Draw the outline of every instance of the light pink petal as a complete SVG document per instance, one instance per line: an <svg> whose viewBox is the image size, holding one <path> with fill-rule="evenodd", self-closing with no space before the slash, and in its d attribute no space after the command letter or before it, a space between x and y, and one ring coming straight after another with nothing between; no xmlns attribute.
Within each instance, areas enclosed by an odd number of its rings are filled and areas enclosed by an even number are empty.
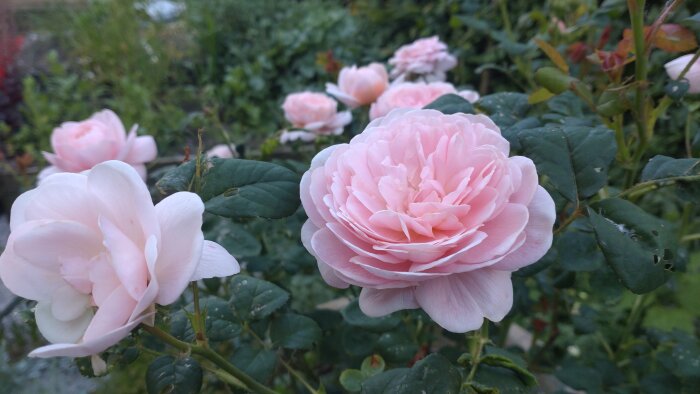
<svg viewBox="0 0 700 394"><path fill-rule="evenodd" d="M13 220L19 220L23 215L26 220L39 220L46 219L78 222L96 232L98 231L97 222L97 216L94 206L94 198L87 189L87 177L81 174L61 173L52 176L44 180L38 189L21 195L19 199L25 196L30 197L26 203L22 214L13 212L11 216Z"/></svg>
<svg viewBox="0 0 700 394"><path fill-rule="evenodd" d="M344 282L361 286L372 286L382 284L384 280L375 276L356 264L351 263L350 259L356 255L337 239L329 229L321 229L312 236L311 244L314 254L320 263L326 264L335 270L336 276Z"/></svg>
<svg viewBox="0 0 700 394"><path fill-rule="evenodd" d="M144 250L144 254L150 280L149 281L148 286L142 297L138 301L129 319L129 321L136 319L145 311L153 307L153 305L160 289L155 269L158 256L158 239L153 235L147 239Z"/></svg>
<svg viewBox="0 0 700 394"><path fill-rule="evenodd" d="M360 104L355 98L348 94L342 91L336 84L326 83L326 92L330 95L334 96L338 100L346 105L351 108L357 108Z"/></svg>
<svg viewBox="0 0 700 394"><path fill-rule="evenodd" d="M83 341L89 341L97 339L110 332L126 324L133 310L136 305L136 301L131 297L123 286L119 286L107 297L97 311L86 331L83 337Z"/></svg>
<svg viewBox="0 0 700 394"><path fill-rule="evenodd" d="M363 288L359 298L359 304L363 313L371 317L377 317L386 315L400 310L420 308L415 298L413 286L408 288L386 289L379 290L370 288Z"/></svg>
<svg viewBox="0 0 700 394"><path fill-rule="evenodd" d="M528 158L520 156L516 156L509 158L509 161L519 167L522 175L519 187L509 198L509 202L514 203L524 204L526 205L530 203L538 187L538 177L534 163Z"/></svg>
<svg viewBox="0 0 700 394"><path fill-rule="evenodd" d="M46 178L51 175L56 174L63 172L62 170L55 166L47 166L41 170L37 176L37 179L39 184Z"/></svg>
<svg viewBox="0 0 700 394"><path fill-rule="evenodd" d="M478 329L482 325L484 317L495 322L500 321L512 307L513 297L513 291L509 272L486 269L482 269L462 274L452 275L424 282L415 288L415 294L417 302L434 321L448 331L461 333Z"/></svg>
<svg viewBox="0 0 700 394"><path fill-rule="evenodd" d="M118 161L107 161L96 166L88 173L88 188L100 203L99 212L113 223L130 239L138 246L142 246L150 235L161 236L155 210L147 187L137 172L128 164Z"/></svg>
<svg viewBox="0 0 700 394"><path fill-rule="evenodd" d="M220 245L214 242L205 240L203 244L202 254L193 276L189 279L192 281L209 278L230 276L240 272L240 267L236 259L230 254Z"/></svg>
<svg viewBox="0 0 700 394"><path fill-rule="evenodd" d="M103 236L103 242L105 247L110 254L110 262L122 285L131 297L136 300L140 299L144 292L147 286L148 274L144 255L142 250L118 228L108 219L104 217L99 217L99 223Z"/></svg>
<svg viewBox="0 0 700 394"><path fill-rule="evenodd" d="M316 139L316 134L311 132L296 130L288 131L284 130L280 136L280 143L284 144L290 142L297 141L295 140L300 140L304 142L308 142L312 141Z"/></svg>
<svg viewBox="0 0 700 394"><path fill-rule="evenodd" d="M54 318L65 322L77 319L84 314L86 309L90 309L91 296L76 291L71 285L66 285L59 288L53 293L51 304L51 312Z"/></svg>
<svg viewBox="0 0 700 394"><path fill-rule="evenodd" d="M141 136L136 138L130 150L126 154L123 161L132 164L139 164L149 162L153 160L157 157L157 147L154 138L151 136Z"/></svg>
<svg viewBox="0 0 700 394"><path fill-rule="evenodd" d="M43 358L64 356L65 357L81 357L90 356L101 352L114 345L127 336L131 330L132 330L142 322L152 318L153 313L141 316L125 325L92 340L84 341L78 344L63 343L45 346L34 350L28 355L31 357L38 357Z"/></svg>
<svg viewBox="0 0 700 394"><path fill-rule="evenodd" d="M80 166L73 162L67 160L55 154L47 152L42 152L42 154L47 161L54 166L61 172L77 172L83 170Z"/></svg>
<svg viewBox="0 0 700 394"><path fill-rule="evenodd" d="M6 249L0 256L0 278L5 286L13 293L21 297L33 300L49 301L54 290L65 284L57 269L50 270L33 265L15 254L12 247L13 239L15 233L11 233Z"/></svg>
<svg viewBox="0 0 700 394"><path fill-rule="evenodd" d="M541 187L539 185L528 208L530 217L527 225L524 230L526 235L525 243L520 247L509 254L502 260L493 267L497 269L514 271L520 268L531 264L539 260L548 251L551 246L553 237L553 227L556 217L555 205L549 193Z"/></svg>
<svg viewBox="0 0 700 394"><path fill-rule="evenodd" d="M91 308L83 308L83 313L73 320L66 321L57 319L52 313L52 303L40 301L36 306L35 311L35 318L37 326L42 335L50 342L55 343L75 343L80 339L93 318L93 313Z"/></svg>
<svg viewBox="0 0 700 394"><path fill-rule="evenodd" d="M125 128L120 118L112 111L107 108L92 115L92 119L96 120L104 124L106 130L112 138L116 141L124 141L126 137L126 133Z"/></svg>
<svg viewBox="0 0 700 394"><path fill-rule="evenodd" d="M59 270L62 259L78 259L89 260L102 251L101 239L94 230L77 222L69 221L58 221L38 220L27 223L19 229L13 240L12 247L16 255L24 259L33 265L55 272Z"/></svg>
<svg viewBox="0 0 700 394"><path fill-rule="evenodd" d="M31 202L37 195L37 189L33 189L19 195L15 200L12 205L10 213L10 227L11 231L17 231L18 228L28 220L32 220L26 216L32 212L27 210L27 208Z"/></svg>
<svg viewBox="0 0 700 394"><path fill-rule="evenodd" d="M203 241L203 235L201 230L204 205L201 199L196 194L187 192L178 192L166 198L156 205L157 223L160 223L161 233L158 258L155 269L160 288L156 301L159 305L167 305L177 300L186 287L193 275L202 255Z"/></svg>

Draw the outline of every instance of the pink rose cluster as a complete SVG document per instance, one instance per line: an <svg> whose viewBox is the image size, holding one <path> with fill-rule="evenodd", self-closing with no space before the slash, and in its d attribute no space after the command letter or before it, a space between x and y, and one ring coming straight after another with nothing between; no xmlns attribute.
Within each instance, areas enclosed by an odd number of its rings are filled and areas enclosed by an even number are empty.
<svg viewBox="0 0 700 394"><path fill-rule="evenodd" d="M457 59L452 55L447 52L447 45L439 40L437 36L432 37L420 39L410 44L400 47L389 60L389 64L393 66L392 77L397 78L405 76L421 76L430 81L445 81L445 73L453 68L457 65Z"/></svg>
<svg viewBox="0 0 700 394"><path fill-rule="evenodd" d="M434 110L395 109L385 116L377 118L348 143L329 147L317 154L301 181L301 200L309 218L302 228L302 240L308 251L316 257L319 269L325 281L334 287L343 288L353 285L363 287L359 299L361 310L369 316L380 316L404 309L421 308L439 325L452 332L464 332L481 327L484 318L498 322L510 311L513 301L511 273L540 259L551 246L555 213L554 201L538 183L538 176L532 160L519 156L509 157L509 143L501 136L499 128L485 115L446 115Z"/></svg>
<svg viewBox="0 0 700 394"><path fill-rule="evenodd" d="M137 125L133 126L128 134L118 116L110 110L104 110L94 114L86 120L78 122L65 122L52 131L51 142L54 153L44 152L44 156L51 165L40 172L39 177L40 182L49 175L64 172L79 172L88 170L100 163L110 160L118 160L129 164L136 170L142 179L146 179L146 170L145 163L154 160L157 155L157 149L153 136L136 136Z"/></svg>
<svg viewBox="0 0 700 394"><path fill-rule="evenodd" d="M29 356L46 357L58 356L79 357L93 355L93 367L104 369L105 365L96 355L118 342L139 324L153 325L156 304L167 305L176 301L189 283L198 279L233 275L240 270L235 258L216 243L204 240L201 228L204 204L195 193L177 192L154 205L147 187L138 171L128 164L120 161L106 161L83 173L61 173L46 177L38 187L19 196L11 208L11 233L5 249L0 257L0 279L9 290L20 296L38 302L34 311L38 329L51 344L34 350ZM99 125L91 125L96 129L88 132L110 134Z"/></svg>
<svg viewBox="0 0 700 394"><path fill-rule="evenodd" d="M370 120L386 115L394 108L422 108L441 96L447 94L457 94L474 104L479 98L479 94L472 90L459 90L449 82L444 82L447 71L455 67L457 63L456 58L447 52L447 46L435 36L418 40L397 50L388 63L393 67L391 74L395 81L391 82L385 66L379 62L360 67L355 65L341 68L337 83L326 83L326 93L344 104L350 109L369 106L369 116ZM339 135L352 120L351 112L337 112L337 102L324 94L306 91L287 96L282 107L287 121L295 128L290 131L285 130L281 133L280 142L285 143L297 140L308 142L314 140L320 135Z"/></svg>

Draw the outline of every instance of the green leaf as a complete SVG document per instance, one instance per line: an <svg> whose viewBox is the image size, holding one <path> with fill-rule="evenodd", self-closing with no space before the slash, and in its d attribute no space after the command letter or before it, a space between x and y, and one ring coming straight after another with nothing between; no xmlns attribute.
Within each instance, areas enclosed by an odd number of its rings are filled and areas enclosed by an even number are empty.
<svg viewBox="0 0 700 394"><path fill-rule="evenodd" d="M508 357L498 354L487 354L480 358L480 365L482 364L497 367L505 368L514 372L526 387L534 387L538 385L537 380L534 375L524 368L517 364Z"/></svg>
<svg viewBox="0 0 700 394"><path fill-rule="evenodd" d="M577 231L567 231L558 238L555 246L558 254L560 265L565 269L571 271L595 271L603 265L604 258L598 247L594 234Z"/></svg>
<svg viewBox="0 0 700 394"><path fill-rule="evenodd" d="M169 195L179 191L189 191L192 185L192 181L196 170L195 160L190 160L168 171L161 179L156 182L157 189L164 195Z"/></svg>
<svg viewBox="0 0 700 394"><path fill-rule="evenodd" d="M261 319L266 317L286 303L289 297L288 293L272 283L259 279L243 275L236 275L231 282L230 287L231 299L230 297L229 305L237 318L244 321Z"/></svg>
<svg viewBox="0 0 700 394"><path fill-rule="evenodd" d="M501 128L506 128L515 124L525 116L531 107L528 101L528 95L520 93L504 92L482 97L476 104L480 109L484 112Z"/></svg>
<svg viewBox="0 0 700 394"><path fill-rule="evenodd" d="M696 31L700 31L700 13L697 13L693 15L682 20L681 21L682 24Z"/></svg>
<svg viewBox="0 0 700 394"><path fill-rule="evenodd" d="M262 246L259 240L246 229L243 225L235 223L230 223L222 229L216 239L216 242L225 248L230 253L237 258L244 257L255 256L259 255L262 249Z"/></svg>
<svg viewBox="0 0 700 394"><path fill-rule="evenodd" d="M236 348L231 358L232 363L259 382L263 383L269 380L273 373L277 362L277 355L275 351L252 347L253 346L245 344Z"/></svg>
<svg viewBox="0 0 700 394"><path fill-rule="evenodd" d="M241 332L242 328L229 308L227 301L216 297L207 297L200 300L200 309L205 317L205 326L207 338L212 341L217 342L224 341L237 337ZM194 341L194 332L188 316L195 310L193 304L189 304L186 308L173 314L170 329L172 334L178 338L188 342Z"/></svg>
<svg viewBox="0 0 700 394"><path fill-rule="evenodd" d="M377 343L377 349L385 358L391 362L400 363L409 361L415 356L419 349L419 347L407 333L401 332L388 332L383 334L382 334Z"/></svg>
<svg viewBox="0 0 700 394"><path fill-rule="evenodd" d="M426 109L434 109L446 114L452 114L459 113L472 114L475 112L472 104L461 96L454 94L447 94L442 96L441 96L434 101L424 107Z"/></svg>
<svg viewBox="0 0 700 394"><path fill-rule="evenodd" d="M555 376L564 383L573 388L579 390L585 390L594 393L602 393L602 378L599 372L593 368L588 367L577 364L569 360L562 362L560 367L555 370Z"/></svg>
<svg viewBox="0 0 700 394"><path fill-rule="evenodd" d="M375 318L366 316L359 308L359 302L356 300L349 304L346 308L341 311L344 319L348 324L374 331L380 332L385 331L397 326L401 321L399 316L395 313L386 316Z"/></svg>
<svg viewBox="0 0 700 394"><path fill-rule="evenodd" d="M360 370L354 369L348 369L343 371L340 375L339 380L344 389L350 392L360 392L362 384L366 377Z"/></svg>
<svg viewBox="0 0 700 394"><path fill-rule="evenodd" d="M565 126L551 125L539 128L524 130L519 133L519 138L525 155L535 162L539 174L547 176L552 185L569 201L577 202L579 197L586 198L595 194L600 188L606 184L608 168L616 153L616 147L613 132L605 127Z"/></svg>
<svg viewBox="0 0 700 394"><path fill-rule="evenodd" d="M685 159L675 159L667 156L657 155L652 158L644 168L641 175L641 180L646 181L667 178L700 174L700 159L687 158Z"/></svg>
<svg viewBox="0 0 700 394"><path fill-rule="evenodd" d="M451 364L446 358L439 354L431 354L414 365L410 370L400 369L394 369L374 376L366 380L362 385L362 393L371 394L405 394L421 393L430 394L459 394L462 377L458 369Z"/></svg>
<svg viewBox="0 0 700 394"><path fill-rule="evenodd" d="M288 313L278 316L272 320L270 331L270 337L275 345L291 349L308 349L312 347L314 342L317 342L321 337L322 332L317 323L312 319L306 316Z"/></svg>
<svg viewBox="0 0 700 394"><path fill-rule="evenodd" d="M202 370L197 361L190 357L180 358L176 358L172 356L161 356L154 360L149 366L146 373L146 385L148 394L160 394L164 393L173 394L190 394L199 393L202 383Z"/></svg>
<svg viewBox="0 0 700 394"><path fill-rule="evenodd" d="M281 218L293 214L299 206L299 176L288 168L272 163L251 160L214 158L203 164L202 185L200 196L204 202L206 211L221 216L231 218L247 218L252 217ZM177 191L190 190L195 172L195 161L190 161L168 172L156 185L162 194L170 194Z"/></svg>
<svg viewBox="0 0 700 394"><path fill-rule="evenodd" d="M640 294L648 292L664 284L668 278L667 270L673 269L675 249L674 238L669 224L645 212L640 208L625 200L612 198L600 201L588 209L590 223L594 230L598 244L603 252L606 262L613 270L625 287L635 293Z"/></svg>
<svg viewBox="0 0 700 394"><path fill-rule="evenodd" d="M383 372L386 366L384 359L380 355L374 354L364 359L361 365L361 371L364 375L368 377L373 376L379 373Z"/></svg>
<svg viewBox="0 0 700 394"><path fill-rule="evenodd" d="M270 218L280 218L288 216L294 213L300 204L299 195L299 176L292 171L282 166L270 163L250 160L213 158L211 162L211 166L204 174L201 196L205 203L205 207L208 212L218 215L231 218L261 217Z"/></svg>

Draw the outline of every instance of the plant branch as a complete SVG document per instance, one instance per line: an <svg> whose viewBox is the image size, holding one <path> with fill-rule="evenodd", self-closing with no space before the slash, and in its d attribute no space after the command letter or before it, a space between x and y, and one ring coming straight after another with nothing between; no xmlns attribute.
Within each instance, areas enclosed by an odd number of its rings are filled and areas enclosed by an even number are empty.
<svg viewBox="0 0 700 394"><path fill-rule="evenodd" d="M261 384L229 362L216 352L209 348L181 341L167 333L154 326L150 326L142 324L143 329L167 344L181 351L197 355L206 359L237 379L245 385L247 389L255 393L262 394L273 394L276 392Z"/></svg>

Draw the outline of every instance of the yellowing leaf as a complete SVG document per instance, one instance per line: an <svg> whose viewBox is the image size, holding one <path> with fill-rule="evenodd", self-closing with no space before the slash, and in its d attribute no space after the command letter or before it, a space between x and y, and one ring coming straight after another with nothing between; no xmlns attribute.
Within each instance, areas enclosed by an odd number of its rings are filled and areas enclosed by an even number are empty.
<svg viewBox="0 0 700 394"><path fill-rule="evenodd" d="M546 101L555 95L555 94L546 89L547 88L542 87L537 90L528 96L528 103L531 104L535 104L540 103Z"/></svg>
<svg viewBox="0 0 700 394"><path fill-rule="evenodd" d="M678 24L662 24L652 38L653 45L667 52L684 52L692 50L699 46L694 32Z"/></svg>
<svg viewBox="0 0 700 394"><path fill-rule="evenodd" d="M569 67L565 60L557 50L552 46L548 43L535 37L535 41L538 46L549 58L559 69L568 74L569 70Z"/></svg>

